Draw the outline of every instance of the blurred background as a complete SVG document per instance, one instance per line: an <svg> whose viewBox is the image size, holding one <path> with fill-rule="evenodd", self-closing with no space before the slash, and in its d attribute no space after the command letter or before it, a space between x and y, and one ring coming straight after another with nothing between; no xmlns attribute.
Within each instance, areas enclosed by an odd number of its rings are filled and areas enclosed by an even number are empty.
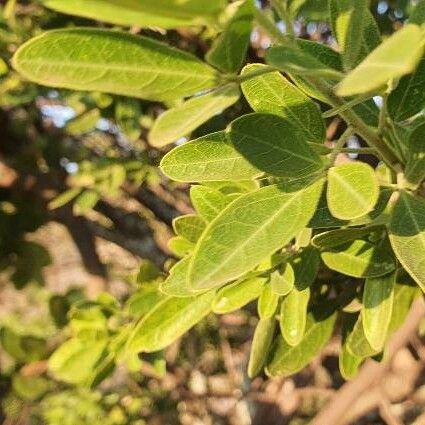
<svg viewBox="0 0 425 425"><path fill-rule="evenodd" d="M132 358L116 356L117 349L104 350L103 341L116 348L126 340L128 326L144 313L156 295L157 285L178 256L178 247L168 243L173 234L171 224L174 217L192 212L187 186L167 181L156 168L167 149L157 150L147 145L147 135L154 121L168 105L102 94L47 89L24 81L11 69L9 59L24 41L48 29L77 26L111 27L97 21L60 14L43 7L42 1L2 0L0 6L0 419L3 424L94 425L130 425L307 424L343 383L337 364L338 341L333 341L314 363L292 378L268 380L265 376L250 380L245 376L249 347L256 321L255 306L250 305L238 312L221 316L211 315L166 351ZM367 389L347 416L345 423L398 425L391 411L410 424L425 424L425 401L424 348L419 335L395 356L392 368L374 389ZM298 36L335 46L326 19L327 11L326 0L293 0L297 13L295 31ZM131 33L142 33L203 57L221 27L165 30L130 28ZM402 24L414 2L406 0L371 1L371 7L383 34L390 34ZM77 335L84 348L68 358L66 368L53 375L47 371L47 358L71 335ZM229 121L250 110L242 100L220 115L216 116L192 134L191 138L223 129ZM260 62L271 40L258 29L252 32L249 62ZM328 119L328 141L334 140L344 128L339 119ZM93 359L99 350L103 352L100 367L94 368ZM270 8L267 2L258 3L258 7Z"/></svg>

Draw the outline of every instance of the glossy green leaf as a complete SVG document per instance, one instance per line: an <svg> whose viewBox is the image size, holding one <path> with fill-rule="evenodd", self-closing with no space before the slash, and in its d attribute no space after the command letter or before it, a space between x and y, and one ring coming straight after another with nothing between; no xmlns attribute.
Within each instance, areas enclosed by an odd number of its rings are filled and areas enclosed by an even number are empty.
<svg viewBox="0 0 425 425"><path fill-rule="evenodd" d="M210 13L215 13L220 9L207 8L201 13L179 6L176 0L170 0L163 2L162 7L152 7L154 2L142 2L139 0L42 0L43 5L56 11L76 16L80 16L114 24L126 26L134 26L148 28L152 27L171 28L176 28L191 25L195 25L203 21L194 18ZM179 14L170 13L171 9L174 12L177 6L181 8ZM223 1L218 1L217 7L223 6ZM205 5L211 2L205 1L200 2Z"/></svg>
<svg viewBox="0 0 425 425"><path fill-rule="evenodd" d="M414 71L423 55L425 43L424 30L416 25L408 24L387 39L377 48L362 62L342 80L336 89L336 93L340 96L349 96L363 93L374 92L378 92L381 88L386 86L391 80L395 80Z"/></svg>
<svg viewBox="0 0 425 425"><path fill-rule="evenodd" d="M294 126L300 138L307 142L315 142L322 143L325 139L325 126L319 108L313 101L278 72L273 72L250 79L242 83L241 88L246 99L255 112L269 113L281 116L291 122ZM248 64L242 71L242 75L244 75L264 69L267 65L259 64Z"/></svg>
<svg viewBox="0 0 425 425"><path fill-rule="evenodd" d="M225 287L218 292L213 304L212 311L217 314L224 314L236 311L257 298L261 295L266 280L263 278L252 278L241 282L239 281Z"/></svg>
<svg viewBox="0 0 425 425"><path fill-rule="evenodd" d="M261 319L257 324L252 342L248 367L248 377L253 378L259 374L266 363L272 344L276 326L276 320L273 318Z"/></svg>
<svg viewBox="0 0 425 425"><path fill-rule="evenodd" d="M16 70L24 77L39 84L76 90L98 91L150 100L163 101L185 97L216 86L218 77L216 71L192 55L168 46L152 39L116 31L98 29L76 28L72 29L48 31L22 45L14 55L13 64Z"/></svg>
<svg viewBox="0 0 425 425"><path fill-rule="evenodd" d="M287 45L289 46L279 46L270 48L266 54L266 62L271 65L282 71L301 76L306 75L313 75L338 81L342 76L343 74L327 66L319 59L313 56L298 46Z"/></svg>
<svg viewBox="0 0 425 425"><path fill-rule="evenodd" d="M161 302L137 324L128 342L128 349L133 352L153 352L161 350L172 343L205 317L211 310L212 302L215 296L215 291L210 291L206 293L195 297L179 298L168 298Z"/></svg>
<svg viewBox="0 0 425 425"><path fill-rule="evenodd" d="M189 267L189 284L195 291L221 285L239 277L260 263L275 251L288 243L300 230L304 228L312 216L318 202L324 182L320 180L309 186L294 192L285 192L283 187L274 185L262 188L255 192L249 193L238 198L224 210L210 223L198 242Z"/></svg>
<svg viewBox="0 0 425 425"><path fill-rule="evenodd" d="M352 162L330 168L328 174L327 199L329 209L333 216L342 220L349 220L361 217L372 211L378 200L379 194L379 184L372 167L365 163L359 162Z"/></svg>
<svg viewBox="0 0 425 425"><path fill-rule="evenodd" d="M168 144L175 142L182 137L187 135L214 116L220 113L238 101L240 94L239 87L235 84L230 84L207 94L194 97L185 102L181 105L168 110L160 116L155 122L149 134L149 143L155 147L162 147Z"/></svg>
<svg viewBox="0 0 425 425"><path fill-rule="evenodd" d="M298 345L293 347L286 343L283 337L279 336L276 346L273 350L270 362L267 366L266 371L270 376L289 376L296 373L305 367L323 348L331 338L337 315L336 314L312 312L308 314L306 329L303 339Z"/></svg>
<svg viewBox="0 0 425 425"><path fill-rule="evenodd" d="M262 172L249 163L233 146L227 139L224 132L217 132L184 144L174 149L166 155L164 157L161 162L161 168L165 175L176 181L192 182L199 181L241 180L250 179L261 176Z"/></svg>
<svg viewBox="0 0 425 425"><path fill-rule="evenodd" d="M347 337L346 347L349 353L355 357L365 359L363 358L371 357L379 353L380 351L373 348L369 343L365 335L361 316L359 316L357 320L352 331Z"/></svg>
<svg viewBox="0 0 425 425"><path fill-rule="evenodd" d="M307 319L307 309L310 298L310 288L308 287L301 290L295 286L291 292L283 299L280 312L280 329L283 337L289 346L295 346L300 343L304 335Z"/></svg>
<svg viewBox="0 0 425 425"><path fill-rule="evenodd" d="M325 249L330 248L360 239L365 237L376 231L383 230L379 227L365 227L361 228L345 228L333 230L326 232L318 234L312 238L312 245L320 249L322 248Z"/></svg>
<svg viewBox="0 0 425 425"><path fill-rule="evenodd" d="M195 215L187 215L178 217L173 220L173 228L176 234L188 240L189 242L196 243L205 229L206 225L205 221L201 218Z"/></svg>
<svg viewBox="0 0 425 425"><path fill-rule="evenodd" d="M54 375L56 379L72 384L89 385L93 377L96 372L96 368L100 363L104 355L107 344L107 340L93 341L82 341L79 339L75 338L67 341L58 348L52 355L49 360L48 365L50 372Z"/></svg>
<svg viewBox="0 0 425 425"><path fill-rule="evenodd" d="M369 2L366 0L329 0L330 17L332 26L332 32L337 40L342 53L344 65L345 69L349 70L357 65L374 49L380 44L380 36L378 27L372 15L369 10Z"/></svg>
<svg viewBox="0 0 425 425"><path fill-rule="evenodd" d="M322 252L321 257L328 268L349 276L360 278L377 277L390 273L395 269L394 259L387 251L380 247L376 247L368 242L357 240L356 241L333 248Z"/></svg>
<svg viewBox="0 0 425 425"><path fill-rule="evenodd" d="M212 221L232 200L228 197L217 190L204 186L198 185L196 186L192 186L190 190L190 197L193 205L195 209L202 218L207 222Z"/></svg>
<svg viewBox="0 0 425 425"><path fill-rule="evenodd" d="M255 113L245 115L232 122L226 130L227 136L230 141L238 152L257 168L274 176L287 177L301 177L316 172L322 168L322 163L320 158L306 142L298 136L292 125L287 120L275 115L263 113Z"/></svg>
<svg viewBox="0 0 425 425"><path fill-rule="evenodd" d="M425 178L425 123L423 123L415 128L411 134L408 140L408 147L407 154L408 158L405 170L405 175L407 179L410 183L416 184L420 184Z"/></svg>
<svg viewBox="0 0 425 425"><path fill-rule="evenodd" d="M279 295L274 292L272 288L271 283L267 283L263 288L259 298L257 306L258 314L261 320L269 319L273 317L277 309L279 300Z"/></svg>
<svg viewBox="0 0 425 425"><path fill-rule="evenodd" d="M294 286L295 282L295 274L292 266L290 263L286 263L282 271L277 270L272 273L270 277L270 282L272 290L275 294L284 296L290 293Z"/></svg>
<svg viewBox="0 0 425 425"><path fill-rule="evenodd" d="M388 336L388 331L392 313L394 294L394 289L396 274L397 273L393 272L390 274L382 277L366 279L363 294L363 307L361 312L364 332L366 338L371 346L378 351L382 351Z"/></svg>
<svg viewBox="0 0 425 425"><path fill-rule="evenodd" d="M212 65L224 72L229 73L234 73L240 70L242 65L245 60L251 36L254 13L254 5L253 0L244 0L241 4L231 19L224 30L214 42L205 59Z"/></svg>
<svg viewBox="0 0 425 425"><path fill-rule="evenodd" d="M421 261L425 254L425 201L417 198L405 192L401 192L399 199L394 208L391 218L389 229L389 236L393 250L397 258L404 268L422 289L425 293L425 262Z"/></svg>
<svg viewBox="0 0 425 425"><path fill-rule="evenodd" d="M415 71L410 75L405 76L401 78L395 90L391 92L388 98L387 105L389 114L394 121L403 121L415 115L425 108L425 57L423 57Z"/></svg>

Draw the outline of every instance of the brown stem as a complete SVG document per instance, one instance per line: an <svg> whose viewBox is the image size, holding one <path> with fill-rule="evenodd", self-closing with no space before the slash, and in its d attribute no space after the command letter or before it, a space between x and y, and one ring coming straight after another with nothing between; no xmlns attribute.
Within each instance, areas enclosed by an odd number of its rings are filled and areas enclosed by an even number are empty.
<svg viewBox="0 0 425 425"><path fill-rule="evenodd" d="M361 369L359 374L355 380L346 383L335 395L314 419L310 425L335 425L339 424L356 400L369 388L378 382L386 372L390 366L391 360L396 352L407 344L412 336L416 333L419 324L425 313L425 304L422 298L415 301L405 322L401 328L395 333L390 342L388 348L388 360L382 363L378 363L369 359Z"/></svg>

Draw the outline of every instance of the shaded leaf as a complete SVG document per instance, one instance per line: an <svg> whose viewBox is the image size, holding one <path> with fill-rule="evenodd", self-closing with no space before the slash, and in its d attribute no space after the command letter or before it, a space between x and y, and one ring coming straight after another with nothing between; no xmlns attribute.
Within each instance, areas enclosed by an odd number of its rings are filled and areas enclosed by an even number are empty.
<svg viewBox="0 0 425 425"><path fill-rule="evenodd" d="M301 177L316 172L322 168L322 163L320 158L313 150L294 130L293 125L286 120L278 116L264 113L255 113L245 115L232 122L226 130L227 136L237 151L241 153L255 167L272 175L283 177Z"/></svg>
<svg viewBox="0 0 425 425"><path fill-rule="evenodd" d="M162 147L168 144L175 142L182 137L187 135L214 116L220 113L238 101L240 94L239 87L235 84L230 84L207 94L191 98L181 105L166 111L156 120L149 134L149 143L155 147Z"/></svg>
<svg viewBox="0 0 425 425"><path fill-rule="evenodd" d="M174 219L172 224L175 232L178 235L195 244L205 229L206 225L205 221L201 218L195 215L184 215Z"/></svg>
<svg viewBox="0 0 425 425"><path fill-rule="evenodd" d="M300 138L307 142L315 142L322 143L325 139L325 126L318 106L308 97L301 91L292 84L278 72L273 72L250 79L242 83L241 87L245 97L252 108L256 112L270 113L284 117L293 124ZM242 71L242 76L258 70L264 69L267 65L259 64L248 64Z"/></svg>
<svg viewBox="0 0 425 425"><path fill-rule="evenodd" d="M272 290L275 294L284 296L288 294L293 289L295 282L295 274L292 265L289 263L285 264L282 273L278 269L272 273L270 277L270 282Z"/></svg>
<svg viewBox="0 0 425 425"><path fill-rule="evenodd" d="M188 182L200 181L241 180L250 179L261 176L262 172L249 163L233 146L230 141L227 140L224 132L218 132L200 138L175 148L164 157L161 162L161 169L167 176L174 180Z"/></svg>
<svg viewBox="0 0 425 425"><path fill-rule="evenodd" d="M190 197L193 205L196 210L201 217L207 222L212 221L232 200L228 197L217 190L204 186L198 185L196 186L192 186L190 190Z"/></svg>
<svg viewBox="0 0 425 425"><path fill-rule="evenodd" d="M425 123L422 123L413 130L408 139L407 162L405 170L405 175L407 180L411 183L417 185L421 183L425 178Z"/></svg>

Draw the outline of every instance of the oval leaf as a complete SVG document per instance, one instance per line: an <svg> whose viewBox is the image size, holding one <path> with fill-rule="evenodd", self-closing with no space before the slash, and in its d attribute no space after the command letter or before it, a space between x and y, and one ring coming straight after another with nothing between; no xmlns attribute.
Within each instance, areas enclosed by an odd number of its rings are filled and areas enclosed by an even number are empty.
<svg viewBox="0 0 425 425"><path fill-rule="evenodd" d="M193 205L195 209L202 218L207 222L212 221L232 200L227 196L223 194L217 190L204 186L199 185L197 186L192 186L190 190L190 197Z"/></svg>
<svg viewBox="0 0 425 425"><path fill-rule="evenodd" d="M378 91L387 85L391 80L395 80L414 71L423 55L425 43L424 31L421 27L412 24L408 24L387 39L379 46L361 63L343 79L341 83L337 86L336 93L340 96L350 96L363 93Z"/></svg>
<svg viewBox="0 0 425 425"><path fill-rule="evenodd" d="M425 262L420 259L425 258L425 201L414 197L406 192L401 192L399 199L394 208L391 218L389 229L389 236L393 250L401 264L404 268L422 289L425 293Z"/></svg>
<svg viewBox="0 0 425 425"><path fill-rule="evenodd" d="M320 180L310 186L294 192L285 192L283 188L277 185L262 188L257 191L243 195L233 202L210 223L198 242L189 267L189 285L195 290L200 290L220 285L237 278L250 270L275 251L288 243L300 231L304 228L312 216L318 202L324 182Z"/></svg>
<svg viewBox="0 0 425 425"><path fill-rule="evenodd" d="M274 318L270 318L268 319L260 320L257 325L255 331L251 347L248 369L248 377L253 378L259 374L264 366L271 348L276 326L276 322Z"/></svg>
<svg viewBox="0 0 425 425"><path fill-rule="evenodd" d="M196 243L205 229L206 225L205 221L201 218L195 215L184 215L186 216L181 216L174 219L172 224L174 230L177 235L182 237L189 241L189 242Z"/></svg>
<svg viewBox="0 0 425 425"><path fill-rule="evenodd" d="M205 317L211 310L212 302L215 296L215 291L211 291L195 297L183 298L168 298L156 305L136 326L128 342L128 349L133 352L153 352L161 350L172 343Z"/></svg>
<svg viewBox="0 0 425 425"><path fill-rule="evenodd" d="M378 351L382 351L386 342L392 313L394 294L394 288L396 273L394 272L391 274L377 278L366 279L363 295L363 307L361 312L365 336L372 347Z"/></svg>
<svg viewBox="0 0 425 425"><path fill-rule="evenodd" d="M163 113L155 122L149 134L149 143L155 147L162 147L168 144L175 142L182 137L187 135L214 116L220 113L238 101L240 94L239 87L235 84L231 84L207 94L192 98L182 104Z"/></svg>
<svg viewBox="0 0 425 425"><path fill-rule="evenodd" d="M273 317L277 309L278 304L279 300L279 295L274 292L270 283L264 286L261 293L260 297L259 297L257 306L258 314L261 320L269 319L269 318Z"/></svg>
<svg viewBox="0 0 425 425"><path fill-rule="evenodd" d="M360 278L377 277L390 273L395 269L395 265L394 260L388 252L367 242L361 240L357 240L351 243L342 245L329 250L324 251L321 255L322 259L328 268L349 276Z"/></svg>
<svg viewBox="0 0 425 425"><path fill-rule="evenodd" d="M236 149L255 167L272 175L283 177L301 177L316 172L322 168L322 163L320 158L306 142L300 138L289 121L275 115L263 113L254 113L243 116L232 122L226 131L228 138Z"/></svg>
<svg viewBox="0 0 425 425"><path fill-rule="evenodd" d="M98 91L150 100L163 101L185 97L215 86L217 79L216 71L192 55L148 38L111 30L73 28L72 29L48 31L32 39L20 47L13 57L13 66L24 77L39 84L76 90Z"/></svg>
<svg viewBox="0 0 425 425"><path fill-rule="evenodd" d="M268 113L281 116L291 122L294 126L300 138L307 142L314 142L321 143L326 139L325 126L318 106L307 96L292 84L278 72L273 72L250 79L242 83L241 88L246 99L254 111ZM244 67L242 71L242 75L248 74L266 68L266 65L260 64L251 64Z"/></svg>
<svg viewBox="0 0 425 425"><path fill-rule="evenodd" d="M164 157L161 162L161 168L165 175L174 180L183 182L240 180L251 179L261 176L262 172L257 169L236 150L231 143L227 140L224 132L217 132L184 144L174 149L166 155Z"/></svg>
<svg viewBox="0 0 425 425"><path fill-rule="evenodd" d="M330 168L328 174L327 199L329 209L334 217L343 220L349 220L361 217L372 211L378 200L379 194L379 184L375 174L373 168L367 164L359 162L353 162Z"/></svg>

